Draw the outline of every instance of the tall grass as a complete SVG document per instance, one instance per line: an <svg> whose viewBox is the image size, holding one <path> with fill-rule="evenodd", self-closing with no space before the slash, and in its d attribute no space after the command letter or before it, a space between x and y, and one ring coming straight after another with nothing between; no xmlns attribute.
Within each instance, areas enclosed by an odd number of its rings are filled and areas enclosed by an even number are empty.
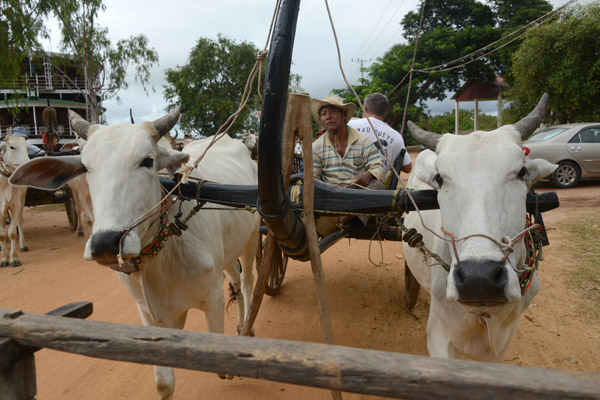
<svg viewBox="0 0 600 400"><path fill-rule="evenodd" d="M596 322L600 322L600 215L587 215L589 216L577 218L569 222L564 224L565 230L570 233L569 238L569 251L575 259L575 268L569 275L569 286L581 294L583 299L582 313Z"/></svg>

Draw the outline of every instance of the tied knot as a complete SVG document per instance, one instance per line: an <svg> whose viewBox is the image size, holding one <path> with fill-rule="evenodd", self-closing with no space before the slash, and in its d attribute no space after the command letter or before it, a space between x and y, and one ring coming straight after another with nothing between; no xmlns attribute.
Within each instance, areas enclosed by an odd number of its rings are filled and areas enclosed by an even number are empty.
<svg viewBox="0 0 600 400"><path fill-rule="evenodd" d="M500 249L506 252L512 252L513 250L512 246L511 245L511 240L508 236L504 236L501 240L501 242L499 245Z"/></svg>
<svg viewBox="0 0 600 400"><path fill-rule="evenodd" d="M260 61L264 60L267 56L268 52L264 50L260 51L259 51L256 58L257 58L258 61Z"/></svg>
<svg viewBox="0 0 600 400"><path fill-rule="evenodd" d="M182 164L180 168L181 174L182 172L181 182L185 184L186 183L188 182L189 176L191 173L195 168L195 167L187 165L188 164Z"/></svg>

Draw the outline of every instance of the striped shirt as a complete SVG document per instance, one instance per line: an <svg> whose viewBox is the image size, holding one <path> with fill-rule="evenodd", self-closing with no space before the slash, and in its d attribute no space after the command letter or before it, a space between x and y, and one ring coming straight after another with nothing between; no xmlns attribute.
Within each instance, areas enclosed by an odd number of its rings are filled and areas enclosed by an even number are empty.
<svg viewBox="0 0 600 400"><path fill-rule="evenodd" d="M345 186L349 185L354 177L361 172L368 171L377 179L382 181L384 169L377 149L371 139L366 135L358 132L347 125L348 133L348 144L343 158L336 150L331 142L328 131L313 143L313 160L314 178L322 181L326 183L338 186Z"/></svg>

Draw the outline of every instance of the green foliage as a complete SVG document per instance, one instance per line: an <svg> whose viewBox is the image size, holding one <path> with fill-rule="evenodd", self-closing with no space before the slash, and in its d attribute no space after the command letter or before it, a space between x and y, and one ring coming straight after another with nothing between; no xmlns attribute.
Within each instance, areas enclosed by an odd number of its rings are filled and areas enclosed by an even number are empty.
<svg viewBox="0 0 600 400"><path fill-rule="evenodd" d="M207 136L213 135L227 120L230 115L237 111L249 75L255 63L258 50L253 44L246 42L237 43L219 34L217 40L202 37L191 51L186 65L165 70L167 84L164 88L164 96L171 105L180 104L182 108L182 114L179 123L183 130ZM258 96L253 95L246 106L240 113L236 122L230 130L230 134L249 128L255 128L257 124L256 116L259 105ZM299 89L299 80L295 83Z"/></svg>
<svg viewBox="0 0 600 400"><path fill-rule="evenodd" d="M446 133L455 133L455 113L452 111L435 116L429 117L421 121L419 124L423 129L441 134ZM465 110L459 109L459 131L474 131L474 110ZM490 131L497 128L497 117L480 113L478 120L478 130Z"/></svg>
<svg viewBox="0 0 600 400"><path fill-rule="evenodd" d="M550 93L550 102L545 122L549 124L598 121L600 117L600 88L598 84L600 80L600 3L596 2L583 6L576 6L567 11L555 22L543 25L531 30L520 48L514 55L513 72L507 97L513 100L506 115L510 123L526 115L532 109L544 92Z"/></svg>
<svg viewBox="0 0 600 400"><path fill-rule="evenodd" d="M31 51L39 46L38 38L47 34L42 21L47 12L47 2L43 0L0 0L0 78L3 86L15 90L24 88L25 82L22 64Z"/></svg>
<svg viewBox="0 0 600 400"><path fill-rule="evenodd" d="M458 0L450 2L443 0L426 0L422 28L418 44L407 112L407 119L419 121L426 116L426 101L430 99L444 100L448 93L457 91L465 81L472 78L486 80L492 80L497 76L503 75L509 67L507 53L499 52L475 61L472 55L462 60L460 67L442 71L418 72L421 70L442 65L481 49L485 52L491 50L485 46L499 39L517 26L521 26L537 18L553 8L546 0L515 0L491 0L485 3L474 0ZM358 87L357 91L362 99L370 92L381 92L388 96L393 109L388 112L387 121L397 129L403 118L408 88L408 75L412 62L417 34L421 18L421 8L424 1L421 0L415 11L407 13L401 22L408 44L397 44L368 68L369 75ZM341 94L344 99L349 100L354 98L346 88L335 91Z"/></svg>
<svg viewBox="0 0 600 400"><path fill-rule="evenodd" d="M158 55L155 50L149 48L147 38L143 35L132 36L127 39L119 40L114 47L108 36L108 29L99 26L95 23L98 13L106 8L102 0L87 0L83 2L76 0L47 0L54 15L60 23L62 36L61 49L72 56L74 61L81 66L83 74L86 78L89 92L88 103L91 108L91 117L93 121L97 121L98 113L97 95L103 100L115 98L119 102L118 90L128 88L127 74L129 66L135 69L135 80L141 83L145 91L150 81L150 71L153 66L158 64Z"/></svg>

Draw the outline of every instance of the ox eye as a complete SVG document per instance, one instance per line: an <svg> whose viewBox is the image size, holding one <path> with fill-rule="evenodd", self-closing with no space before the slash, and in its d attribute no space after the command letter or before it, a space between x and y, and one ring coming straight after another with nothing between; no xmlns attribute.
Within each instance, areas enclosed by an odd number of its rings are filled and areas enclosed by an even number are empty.
<svg viewBox="0 0 600 400"><path fill-rule="evenodd" d="M439 173L436 173L436 174L433 179L439 186L440 187L442 187L443 183L443 179Z"/></svg>
<svg viewBox="0 0 600 400"><path fill-rule="evenodd" d="M517 179L522 180L524 180L528 173L528 171L526 167L523 167L519 172L517 176Z"/></svg>
<svg viewBox="0 0 600 400"><path fill-rule="evenodd" d="M13 146L10 146L11 151L12 150L13 150L17 149Z"/></svg>
<svg viewBox="0 0 600 400"><path fill-rule="evenodd" d="M143 167L148 168L152 168L153 166L154 161L152 158L148 157L141 162L140 166Z"/></svg>

